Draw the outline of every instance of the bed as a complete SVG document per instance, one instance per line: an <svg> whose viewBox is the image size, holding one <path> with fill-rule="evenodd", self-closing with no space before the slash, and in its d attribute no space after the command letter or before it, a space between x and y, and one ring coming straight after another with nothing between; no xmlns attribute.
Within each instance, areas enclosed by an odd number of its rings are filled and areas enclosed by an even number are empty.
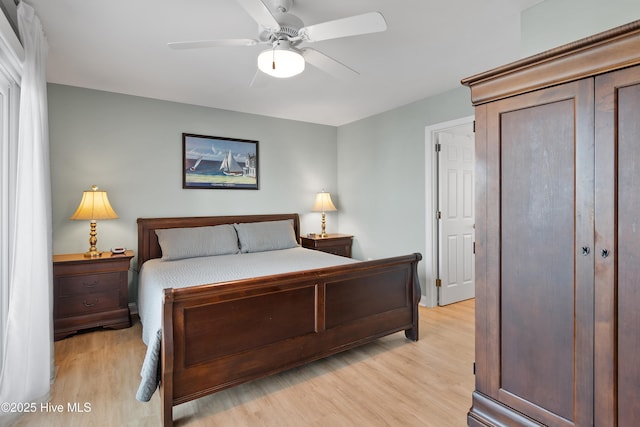
<svg viewBox="0 0 640 427"><path fill-rule="evenodd" d="M366 343L386 335L403 331L408 339L418 341L418 302L421 295L416 266L421 259L420 253L363 262L298 247L300 227L298 214L163 218L138 218L138 235L139 301L144 340L148 347L144 363L140 390L155 391L155 379L159 384L163 426L173 426L173 407L236 385L289 369ZM219 247L214 248L213 255L190 257L191 246L169 246L167 236L190 236L189 241L206 241L209 232L228 233L230 225L235 230L237 253L227 253ZM164 273L152 274L154 263L166 269L168 265L180 266L172 279L161 285L150 286L151 278L160 279ZM225 274L223 266L238 261L257 266L259 271L244 272L237 278L230 278L235 267ZM223 276L211 279L196 270L205 264ZM286 259L303 268L278 267L277 257ZM216 234L215 241L231 240L231 234ZM179 254L184 257L163 262L170 254ZM307 264L304 252L312 253L312 264Z"/></svg>

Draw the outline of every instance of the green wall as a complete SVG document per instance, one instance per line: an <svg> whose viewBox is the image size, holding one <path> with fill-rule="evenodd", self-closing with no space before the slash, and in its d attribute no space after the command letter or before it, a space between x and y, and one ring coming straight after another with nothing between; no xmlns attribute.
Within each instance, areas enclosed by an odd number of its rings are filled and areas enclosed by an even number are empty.
<svg viewBox="0 0 640 427"><path fill-rule="evenodd" d="M319 231L319 214L309 212L316 192L322 189L330 191L339 211L327 214L327 231L355 234L354 255L361 259L373 258L425 251L424 222L425 214L425 126L472 114L467 89L461 88L338 128L92 90L50 83L48 92L53 204L53 253L83 252L88 249L89 223L68 220L79 202L82 192L94 184L107 191L119 219L98 222L98 248L105 251L114 246L137 247L136 217L212 215L287 212L301 212L302 233ZM182 190L182 132L259 140L260 190ZM136 276L132 273L130 299L136 299ZM423 286L428 273L421 271Z"/></svg>
<svg viewBox="0 0 640 427"><path fill-rule="evenodd" d="M361 259L376 258L419 252L426 258L431 256L431 247L427 247L425 226L428 216L425 208L427 194L431 195L431 164L426 162L425 149L426 142L425 127L438 123L473 115L468 88L462 87L374 116L338 128L338 188L342 203L340 214L340 226L341 232L355 235L354 256ZM423 260L418 268L424 295L433 278L431 271L426 271Z"/></svg>
<svg viewBox="0 0 640 427"><path fill-rule="evenodd" d="M109 199L120 219L98 221L98 249L105 250L115 246L137 249L137 217L150 217L299 212L303 234L320 230L320 214L310 212L316 193L324 188L336 195L334 201L341 206L337 191L337 131L336 127L285 120L54 84L48 84L48 94L52 181L53 225L53 253L85 252L88 248L89 226L88 221L69 221L84 192L94 184L108 191ZM260 190L199 190L182 188L182 132L259 141ZM328 213L328 232L337 232L338 216L334 213ZM135 278L133 273L129 299L135 300L136 291Z"/></svg>

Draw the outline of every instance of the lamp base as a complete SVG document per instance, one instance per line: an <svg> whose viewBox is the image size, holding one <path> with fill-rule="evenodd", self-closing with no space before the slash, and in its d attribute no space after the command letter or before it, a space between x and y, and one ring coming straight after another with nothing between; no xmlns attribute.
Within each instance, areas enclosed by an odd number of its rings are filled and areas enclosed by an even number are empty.
<svg viewBox="0 0 640 427"><path fill-rule="evenodd" d="M103 252L99 251L90 250L90 251L84 253L84 257L87 258L97 258L102 256Z"/></svg>
<svg viewBox="0 0 640 427"><path fill-rule="evenodd" d="M96 221L91 219L90 224L90 233L89 244L90 246L89 251L85 252L84 255L85 258L97 258L102 256L102 252L97 250L96 246L97 244L97 238Z"/></svg>
<svg viewBox="0 0 640 427"><path fill-rule="evenodd" d="M326 216L324 211L322 212L321 221L321 232L318 237L325 238L329 235L326 232Z"/></svg>

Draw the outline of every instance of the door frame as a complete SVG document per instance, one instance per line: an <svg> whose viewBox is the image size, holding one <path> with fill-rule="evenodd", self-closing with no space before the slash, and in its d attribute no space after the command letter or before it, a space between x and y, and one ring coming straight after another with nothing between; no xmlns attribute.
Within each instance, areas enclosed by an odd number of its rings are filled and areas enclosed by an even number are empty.
<svg viewBox="0 0 640 427"><path fill-rule="evenodd" d="M436 208L438 204L438 196L437 157L435 154L435 148L437 141L436 135L445 130L462 125L469 124L474 122L475 116L471 115L462 118L439 123L425 127L425 247L425 254L423 261L425 266L427 283L425 285L426 294L421 297L421 305L429 307L433 307L437 306L437 289L436 284L438 265L438 253L439 249L436 237L438 228L438 221L436 213Z"/></svg>

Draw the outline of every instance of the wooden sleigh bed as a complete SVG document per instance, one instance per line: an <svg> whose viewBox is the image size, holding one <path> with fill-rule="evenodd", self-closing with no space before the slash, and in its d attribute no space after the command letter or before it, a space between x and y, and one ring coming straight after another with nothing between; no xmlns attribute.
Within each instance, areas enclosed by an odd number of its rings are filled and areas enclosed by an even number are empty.
<svg viewBox="0 0 640 427"><path fill-rule="evenodd" d="M411 340L418 340L418 302L421 295L416 267L422 256L417 253L409 255L311 270L293 272L184 288L172 288L163 290L160 360L160 391L163 426L173 425L173 406L190 401L233 386L292 368L366 343L386 335L401 331ZM155 230L161 229L212 226L226 224L289 220L293 222L295 238L299 240L299 219L297 214L169 218L138 218L138 270L148 260L163 256Z"/></svg>

